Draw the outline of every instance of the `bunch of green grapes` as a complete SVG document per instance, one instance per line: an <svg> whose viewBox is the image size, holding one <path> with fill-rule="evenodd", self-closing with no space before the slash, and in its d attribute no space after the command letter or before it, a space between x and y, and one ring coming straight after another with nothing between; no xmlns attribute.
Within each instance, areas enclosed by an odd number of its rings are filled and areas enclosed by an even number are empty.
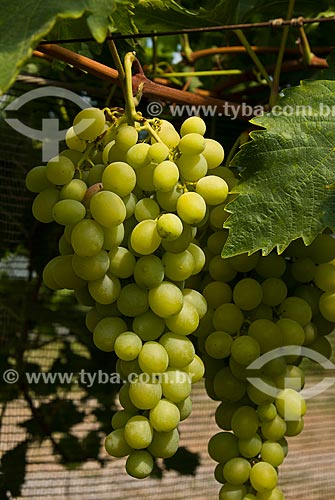
<svg viewBox="0 0 335 500"><path fill-rule="evenodd" d="M306 403L303 397L304 374L299 365L305 356L322 355L323 362L331 356L331 345L326 336L334 330L335 316L335 239L329 234L320 234L310 246L305 246L301 240L292 243L282 256L274 252L265 257L257 253L222 259L221 252L229 232L222 227L229 214L226 208L231 194L226 202L211 209L206 230L206 265L201 275L192 280L192 284L206 299L208 310L194 334L198 339L198 348L205 365L205 384L208 395L214 400L221 401L214 416L221 431L211 438L208 445L209 456L217 463L214 474L217 481L221 483L220 500L284 499L284 494L278 486L278 468L283 462L288 450L286 438L297 435L303 430ZM231 171L222 167L217 169L231 186L235 185L236 179Z"/></svg>
<svg viewBox="0 0 335 500"><path fill-rule="evenodd" d="M207 311L206 301L202 294L185 284L186 280L202 271L206 258L196 238L199 227L206 224L210 207L222 204L228 196L228 184L213 172L222 163L224 153L220 143L204 137L206 127L202 118L192 117L184 121L179 134L169 122L162 120L129 124L119 111L88 108L78 114L66 135L67 148L45 165L33 168L26 177L27 188L37 194L32 209L35 218L42 223L56 222L65 228L59 242L59 254L46 265L43 274L44 284L53 290L72 289L79 303L89 308L86 315L86 326L92 333L95 346L105 352L115 352L118 357L117 369L124 382L119 398L122 409L113 416L112 429L105 442L106 451L115 457L128 456L126 467L129 474L137 478L147 477L152 471L155 458L171 457L178 448L178 424L191 414L191 385L203 377L204 365L189 337L196 329Z"/></svg>

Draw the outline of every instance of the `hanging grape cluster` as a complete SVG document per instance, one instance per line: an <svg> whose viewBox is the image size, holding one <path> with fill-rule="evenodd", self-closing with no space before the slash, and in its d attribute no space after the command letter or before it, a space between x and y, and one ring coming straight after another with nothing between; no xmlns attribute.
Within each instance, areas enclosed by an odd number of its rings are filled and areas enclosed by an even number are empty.
<svg viewBox="0 0 335 500"><path fill-rule="evenodd" d="M114 414L105 447L110 456L127 457L126 470L132 477L145 478L151 474L155 459L172 457L178 448L178 424L191 414L191 385L204 377L208 397L220 401L215 418L222 431L210 438L209 454L216 463L215 478L221 483L220 500L280 500L285 497L277 485L278 469L287 452L286 436L294 436L302 430L306 404L300 393L304 386L304 375L299 365L306 347L329 358L332 350L326 336L332 331L335 320L335 239L323 233L308 248L300 241L293 242L282 256L272 253L265 257L257 253L224 259L220 256L229 231L222 228L229 214L226 209L237 181L233 172L222 165L224 151L219 143L205 136L206 126L202 119L196 116L185 119L178 133L169 121L157 119L130 122L120 110L88 108L78 114L66 135L67 148L43 166L34 167L26 177L27 188L37 194L32 208L36 220L46 223L54 221L65 228L59 242L59 254L46 265L43 274L45 285L54 290L73 289L79 303L90 308L86 315L86 324L98 349L118 355L117 369L124 382L118 398L123 409ZM270 352L277 353L250 373L249 366ZM250 376L263 381L263 385L252 382Z"/></svg>

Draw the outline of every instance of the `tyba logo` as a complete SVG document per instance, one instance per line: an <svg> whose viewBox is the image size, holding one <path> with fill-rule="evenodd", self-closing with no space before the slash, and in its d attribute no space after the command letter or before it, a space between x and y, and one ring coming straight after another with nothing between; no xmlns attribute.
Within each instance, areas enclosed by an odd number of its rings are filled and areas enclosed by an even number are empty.
<svg viewBox="0 0 335 500"><path fill-rule="evenodd" d="M16 118L6 118L5 121L14 129L21 134L25 136L42 142L42 161L45 162L59 153L59 142L65 139L66 129L59 130L59 120L56 118L42 118L42 130L34 129L26 125ZM11 102L5 109L5 111L17 111L25 104L33 100L43 97L57 97L68 100L76 104L79 108L84 109L91 106L85 100L73 92L69 90L58 87L50 86L37 89L28 92Z"/></svg>

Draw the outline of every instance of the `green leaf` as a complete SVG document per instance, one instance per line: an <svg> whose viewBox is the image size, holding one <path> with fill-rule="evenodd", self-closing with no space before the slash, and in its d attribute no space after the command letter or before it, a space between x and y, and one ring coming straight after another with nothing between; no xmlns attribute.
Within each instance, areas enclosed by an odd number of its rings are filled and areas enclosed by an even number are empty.
<svg viewBox="0 0 335 500"><path fill-rule="evenodd" d="M110 26L110 18L115 5L113 0L68 0L64 2L53 0L17 0L14 7L10 2L2 0L0 6L1 10L0 27L0 92L4 93L14 81L20 69L31 55L34 47L51 31L57 20L78 19L86 14L87 19L83 18L83 23L88 25L92 34L98 42L102 42L105 37Z"/></svg>
<svg viewBox="0 0 335 500"><path fill-rule="evenodd" d="M245 252L252 253L260 249L266 255L276 247L279 253L283 252L292 240L302 237L306 245L310 244L316 236L326 228L335 229L335 81L303 81L300 86L285 90L285 95L271 113L251 120L252 123L267 129L250 133L253 140L244 145L231 164L241 171L241 181L233 190L240 195L226 206L231 215L225 225L229 230L229 236L223 251L223 256L228 257Z"/></svg>
<svg viewBox="0 0 335 500"><path fill-rule="evenodd" d="M13 497L21 496L21 491L25 478L26 461L27 445L28 445L27 441L23 441L3 455L1 461L1 471L4 475L1 482L0 493L4 495L0 498L8 498L7 493L10 492Z"/></svg>

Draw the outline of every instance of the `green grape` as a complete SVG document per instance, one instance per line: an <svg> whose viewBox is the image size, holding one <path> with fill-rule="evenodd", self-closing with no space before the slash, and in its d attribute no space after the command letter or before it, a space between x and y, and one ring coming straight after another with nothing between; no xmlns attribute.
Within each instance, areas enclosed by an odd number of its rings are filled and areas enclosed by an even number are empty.
<svg viewBox="0 0 335 500"><path fill-rule="evenodd" d="M305 378L304 373L302 369L294 365L288 365L283 373L276 377L275 376L275 380L276 386L280 389L293 389L296 391L300 391L304 386L305 382Z"/></svg>
<svg viewBox="0 0 335 500"><path fill-rule="evenodd" d="M143 167L150 162L148 155L151 146L146 143L137 143L130 147L127 152L126 157L126 162L132 166L135 171Z"/></svg>
<svg viewBox="0 0 335 500"><path fill-rule="evenodd" d="M83 152L86 148L86 142L82 139L79 138L76 134L73 127L71 127L66 131L65 140L66 144L69 149L75 150L81 152Z"/></svg>
<svg viewBox="0 0 335 500"><path fill-rule="evenodd" d="M157 133L162 142L168 146L169 148L173 148L177 146L179 142L180 138L179 134L171 123L165 120L161 120L159 129Z"/></svg>
<svg viewBox="0 0 335 500"><path fill-rule="evenodd" d="M138 408L135 406L130 398L130 385L131 385L128 381L122 385L119 392L119 402L122 407L128 411L132 411L136 416L138 413Z"/></svg>
<svg viewBox="0 0 335 500"><path fill-rule="evenodd" d="M252 337L247 335L243 335L235 338L231 346L231 355L234 360L238 363L246 367L260 356L260 346L258 342Z"/></svg>
<svg viewBox="0 0 335 500"><path fill-rule="evenodd" d="M182 222L179 217L174 214L170 213L165 213L160 216L157 221L157 232L161 238L167 241L171 241L175 240L180 237L183 231L183 226Z"/></svg>
<svg viewBox="0 0 335 500"><path fill-rule="evenodd" d="M241 485L246 482L249 478L251 467L249 461L244 458L240 457L235 457L226 462L223 468L223 476L227 482L233 485Z"/></svg>
<svg viewBox="0 0 335 500"><path fill-rule="evenodd" d="M176 164L169 160L165 160L157 165L153 173L153 182L156 190L163 192L168 192L172 190L179 179L179 170Z"/></svg>
<svg viewBox="0 0 335 500"><path fill-rule="evenodd" d="M269 491L265 491L259 492L257 494L256 500L285 500L284 494L283 494L282 490L276 487L275 488Z"/></svg>
<svg viewBox="0 0 335 500"><path fill-rule="evenodd" d="M266 278L261 284L263 295L262 301L263 303L272 307L279 305L280 303L284 301L287 295L287 287L284 281L278 278Z"/></svg>
<svg viewBox="0 0 335 500"><path fill-rule="evenodd" d="M242 500L257 500L257 497L252 493L247 493L243 498Z"/></svg>
<svg viewBox="0 0 335 500"><path fill-rule="evenodd" d="M319 308L322 315L325 319L329 321L334 323L335 321L335 291L327 291L321 295L319 302Z"/></svg>
<svg viewBox="0 0 335 500"><path fill-rule="evenodd" d="M199 381L203 378L205 371L205 367L203 362L201 358L196 354L193 359L188 365L183 368L183 372L184 370L190 377L192 385L193 384Z"/></svg>
<svg viewBox="0 0 335 500"><path fill-rule="evenodd" d="M212 253L214 255L221 255L223 247L227 239L228 234L228 230L221 230L213 233L208 237L207 241L207 245L209 249Z"/></svg>
<svg viewBox="0 0 335 500"><path fill-rule="evenodd" d="M137 479L144 479L150 475L154 467L154 461L152 455L148 451L144 450L136 450L131 452L127 459L125 467L128 474L133 477Z"/></svg>
<svg viewBox="0 0 335 500"><path fill-rule="evenodd" d="M306 403L302 396L298 392L293 389L289 388L285 388L278 393L275 402L277 410L279 415L287 421L298 420L306 413Z"/></svg>
<svg viewBox="0 0 335 500"><path fill-rule="evenodd" d="M54 274L54 268L55 268L58 261L61 260L61 256L57 256L49 261L46 265L43 270L43 274L42 275L44 284L49 288L53 290L59 290L62 288L60 284L56 281Z"/></svg>
<svg viewBox="0 0 335 500"><path fill-rule="evenodd" d="M95 328L101 319L103 319L103 315L97 311L98 310L94 307L90 307L92 308L86 313L85 318L85 324L88 330L92 333L93 333Z"/></svg>
<svg viewBox="0 0 335 500"><path fill-rule="evenodd" d="M188 118L181 124L180 131L181 137L185 136L187 134L195 133L203 136L205 133L206 129L206 125L205 123L200 117L196 116L192 116Z"/></svg>
<svg viewBox="0 0 335 500"><path fill-rule="evenodd" d="M238 332L242 326L244 321L244 317L242 312L235 304L229 303L224 303L217 308L214 312L213 319L213 325L216 330L221 330L226 332L230 334L234 334Z"/></svg>
<svg viewBox="0 0 335 500"><path fill-rule="evenodd" d="M141 351L138 356L138 360L140 367L142 371L149 374L162 373L167 369L169 363L169 359L168 354L163 345L158 342L154 341L148 341L143 344Z"/></svg>
<svg viewBox="0 0 335 500"><path fill-rule="evenodd" d="M231 423L232 429L236 436L240 439L246 439L250 438L257 432L259 424L259 420L255 409L249 406L240 406L233 415Z"/></svg>
<svg viewBox="0 0 335 500"><path fill-rule="evenodd" d="M230 355L229 362L229 367L234 377L240 380L245 382L249 376L250 374L247 367L239 363L231 356Z"/></svg>
<svg viewBox="0 0 335 500"><path fill-rule="evenodd" d="M335 266L330 263L324 263L318 265L316 269L314 280L316 286L325 292L335 291Z"/></svg>
<svg viewBox="0 0 335 500"><path fill-rule="evenodd" d="M195 307L188 301L183 301L183 304L181 310L175 314L165 317L165 323L171 332L182 335L188 335L194 332L197 328L199 324L199 316Z"/></svg>
<svg viewBox="0 0 335 500"><path fill-rule="evenodd" d="M262 446L262 440L259 434L255 433L254 435L248 438L238 440L238 445L240 453L240 454L246 458L251 458L255 457L260 453Z"/></svg>
<svg viewBox="0 0 335 500"><path fill-rule="evenodd" d="M72 255L66 255L58 257L54 261L54 263L51 269L54 280L61 288L75 290L80 288L85 285L85 281L81 278L77 276L72 267Z"/></svg>
<svg viewBox="0 0 335 500"><path fill-rule="evenodd" d="M183 306L184 301L183 296L181 290L177 286L172 283L164 281L157 286L149 290L148 297L150 307L154 313L163 318L169 317L180 312Z"/></svg>
<svg viewBox="0 0 335 500"><path fill-rule="evenodd" d="M304 334L305 336L303 345L306 346L310 345L316 339L318 335L318 330L315 324L311 323L308 323L304 328Z"/></svg>
<svg viewBox="0 0 335 500"><path fill-rule="evenodd" d="M261 354L270 351L279 347L283 345L283 335L281 330L278 324L268 319L264 318L259 318L261 319L257 319L250 324L248 331L248 335L257 341L260 347Z"/></svg>
<svg viewBox="0 0 335 500"><path fill-rule="evenodd" d="M134 412L125 410L119 410L121 411L116 411L113 416L111 422L113 429L122 429L125 425L128 420L133 416L134 416Z"/></svg>
<svg viewBox="0 0 335 500"><path fill-rule="evenodd" d="M137 202L137 198L134 193L130 193L130 194L122 198L122 200L125 206L126 210L126 219L130 218L134 213L136 204Z"/></svg>
<svg viewBox="0 0 335 500"><path fill-rule="evenodd" d="M267 404L259 405L256 410L258 416L261 421L270 421L274 419L277 414L277 410L274 404L273 403L269 403Z"/></svg>
<svg viewBox="0 0 335 500"><path fill-rule="evenodd" d="M136 175L137 179L137 187L143 191L144 192L154 192L155 190L155 186L153 180L154 172L156 168L156 164L152 162L146 165L137 171Z"/></svg>
<svg viewBox="0 0 335 500"><path fill-rule="evenodd" d="M165 192L157 191L156 196L157 201L162 208L163 209L169 212L172 212L176 210L178 200L183 193L183 188L179 186L178 182L169 192Z"/></svg>
<svg viewBox="0 0 335 500"><path fill-rule="evenodd" d="M60 199L63 200L67 199L74 200L79 201L77 202L82 202L86 193L87 189L87 186L85 182L79 179L72 179L70 182L62 186L62 188L60 192Z"/></svg>
<svg viewBox="0 0 335 500"><path fill-rule="evenodd" d="M117 299L117 305L119 310L123 315L131 317L135 317L146 312L149 308L148 295L147 291L141 288L135 283L130 283L122 288L119 295Z"/></svg>
<svg viewBox="0 0 335 500"><path fill-rule="evenodd" d="M257 307L261 303L263 296L263 291L261 286L255 279L249 278L244 278L238 282L235 286L233 290L233 299L235 303L240 309L249 311Z"/></svg>
<svg viewBox="0 0 335 500"><path fill-rule="evenodd" d="M192 255L194 259L194 266L192 275L196 275L197 274L204 268L206 261L206 257L204 252L199 245L198 245L194 243L190 243L186 250L188 250Z"/></svg>
<svg viewBox="0 0 335 500"><path fill-rule="evenodd" d="M103 228L104 237L103 248L103 249L107 250L111 250L111 249L119 246L122 242L124 238L124 226L122 223L118 225L110 228Z"/></svg>
<svg viewBox="0 0 335 500"><path fill-rule="evenodd" d="M147 219L155 219L159 216L160 212L160 208L156 201L150 198L142 198L135 204L134 214L137 221L140 222Z"/></svg>
<svg viewBox="0 0 335 500"><path fill-rule="evenodd" d="M95 302L91 296L88 289L88 288L87 284L86 286L80 288L74 291L74 295L76 298L79 304L90 307L93 307L95 304Z"/></svg>
<svg viewBox="0 0 335 500"><path fill-rule="evenodd" d="M261 492L267 490L271 490L275 488L277 484L278 478L276 470L273 466L266 462L259 462L254 464L250 472L250 481L252 486L257 492L259 491Z"/></svg>
<svg viewBox="0 0 335 500"><path fill-rule="evenodd" d="M199 154L192 156L186 154L182 154L177 161L178 166L181 177L187 181L192 182L197 181L206 175L208 169L206 160L203 155Z"/></svg>
<svg viewBox="0 0 335 500"><path fill-rule="evenodd" d="M206 352L214 359L222 359L228 357L230 354L233 340L231 335L223 331L214 331L206 338L205 345Z"/></svg>
<svg viewBox="0 0 335 500"><path fill-rule="evenodd" d="M197 228L193 228L188 224L183 223L183 230L180 236L176 239L172 241L162 240L162 246L167 252L174 253L181 253L188 248L195 235L196 229Z"/></svg>
<svg viewBox="0 0 335 500"><path fill-rule="evenodd" d="M169 149L167 145L166 147L166 144L160 142L158 143L150 144L147 155L148 156L148 160L158 164L166 160L169 154Z"/></svg>
<svg viewBox="0 0 335 500"><path fill-rule="evenodd" d="M75 225L72 230L71 235L71 244L76 254L82 257L89 257L97 254L101 251L104 241L104 233L103 229L97 222L90 219L84 219Z"/></svg>
<svg viewBox="0 0 335 500"><path fill-rule="evenodd" d="M280 278L284 274L286 267L286 263L285 259L281 256L274 253L270 253L269 255L260 258L255 268L257 273L261 276L265 278Z"/></svg>
<svg viewBox="0 0 335 500"><path fill-rule="evenodd" d="M116 361L119 363L119 368L121 373L123 376L124 380L128 380L129 378L134 376L134 374L140 374L141 372L137 359L130 361L125 361L120 359ZM117 371L119 371L117 367Z"/></svg>
<svg viewBox="0 0 335 500"><path fill-rule="evenodd" d="M247 491L245 486L243 485L233 485L229 483L225 483L220 490L219 495L219 500L243 500L245 495Z"/></svg>
<svg viewBox="0 0 335 500"><path fill-rule="evenodd" d="M226 482L223 476L223 470L224 464L222 464L218 463L214 470L214 477L216 481L222 484L223 484Z"/></svg>
<svg viewBox="0 0 335 500"><path fill-rule="evenodd" d="M224 180L216 176L212 175L208 175L198 180L196 186L196 192L201 195L204 199L207 205L218 205L224 202L228 195L228 186Z"/></svg>
<svg viewBox="0 0 335 500"><path fill-rule="evenodd" d="M182 291L184 299L184 301L189 301L195 308L198 314L200 320L204 317L207 312L207 304L205 299L201 293L197 291L190 288L184 288Z"/></svg>
<svg viewBox="0 0 335 500"><path fill-rule="evenodd" d="M275 323L279 328L281 332L282 336L282 345L292 345L299 346L303 345L305 337L303 327L296 321L292 319L288 318L282 318Z"/></svg>
<svg viewBox="0 0 335 500"><path fill-rule="evenodd" d="M303 283L307 283L313 280L316 272L317 267L311 258L307 257L299 259L294 261L291 267L291 274L295 280Z"/></svg>
<svg viewBox="0 0 335 500"><path fill-rule="evenodd" d="M127 249L123 247L117 247L110 250L108 254L110 262L108 272L114 276L125 279L130 277L133 273L135 265L135 258L131 252Z"/></svg>
<svg viewBox="0 0 335 500"><path fill-rule="evenodd" d="M106 122L104 112L97 108L91 107L81 110L75 117L73 123L73 130L75 135L79 137L79 139L91 141L95 139L103 132Z"/></svg>
<svg viewBox="0 0 335 500"><path fill-rule="evenodd" d="M273 312L272 308L268 305L261 303L258 307L252 310L249 315L249 320L252 322L257 320L258 319L266 319L270 321L272 321L273 317ZM264 293L263 291L263 295L264 297Z"/></svg>
<svg viewBox="0 0 335 500"><path fill-rule="evenodd" d="M246 390L246 386L244 382L239 380L235 377L233 375L229 367L226 366L217 372L214 378L213 385L214 391L217 397L221 400L227 400L235 402L240 400L244 395Z"/></svg>
<svg viewBox="0 0 335 500"><path fill-rule="evenodd" d="M88 175L87 181L89 186L102 182L102 175L105 168L105 164L94 164L90 169Z"/></svg>
<svg viewBox="0 0 335 500"><path fill-rule="evenodd" d="M110 304L105 304L95 303L95 307L97 308L97 311L101 313L104 317L109 316L121 316L121 314L117 307L117 305L115 301L114 303Z"/></svg>
<svg viewBox="0 0 335 500"><path fill-rule="evenodd" d="M138 134L137 129L133 127L128 125L122 125L116 130L115 143L118 148L122 151L126 152L133 146L137 143L138 138Z"/></svg>
<svg viewBox="0 0 335 500"><path fill-rule="evenodd" d="M300 419L296 420L290 420L286 421L286 429L285 436L286 436L290 437L295 436L301 433L304 427L304 420L302 416Z"/></svg>
<svg viewBox="0 0 335 500"><path fill-rule="evenodd" d="M273 467L277 467L281 465L284 460L284 452L282 446L278 442L270 441L265 441L262 445L260 453L263 461L268 463L272 465Z"/></svg>
<svg viewBox="0 0 335 500"><path fill-rule="evenodd" d="M191 392L191 380L189 375L183 371L178 369L173 368L169 368L161 375L161 382L163 394L165 398L175 403L181 402L189 396Z"/></svg>
<svg viewBox="0 0 335 500"><path fill-rule="evenodd" d="M315 263L318 264L326 263L332 261L335 257L335 240L332 235L328 234L319 234L308 248L309 253Z"/></svg>
<svg viewBox="0 0 335 500"><path fill-rule="evenodd" d="M222 464L227 462L231 459L239 456L238 441L237 437L233 434L229 432L219 432L211 437L208 443L208 451L209 455L213 460Z"/></svg>
<svg viewBox="0 0 335 500"><path fill-rule="evenodd" d="M222 204L212 207L211 208L209 219L211 227L213 227L216 231L217 229L222 230L223 227L225 222L230 215L230 213L226 211L226 203ZM228 234L228 230L224 230L227 232Z"/></svg>
<svg viewBox="0 0 335 500"><path fill-rule="evenodd" d="M175 403L177 406L179 410L180 414L180 421L182 421L189 417L191 415L192 411L192 401L189 395L186 399L179 402Z"/></svg>
<svg viewBox="0 0 335 500"><path fill-rule="evenodd" d="M93 336L93 340L96 346L99 349L103 351L108 352L114 351L114 347L116 338L122 333L127 331L127 326L124 320L118 317L105 317L100 320L97 324L94 329Z"/></svg>
<svg viewBox="0 0 335 500"><path fill-rule="evenodd" d="M210 260L208 269L209 273L213 280L228 282L232 281L237 275L237 271L231 267L230 259L223 259L220 255L216 255Z"/></svg>
<svg viewBox="0 0 335 500"><path fill-rule="evenodd" d="M202 221L205 216L206 212L206 204L204 200L198 193L192 192L186 192L180 196L177 202L177 211L178 215L182 220L184 222L191 225L196 224Z"/></svg>
<svg viewBox="0 0 335 500"><path fill-rule="evenodd" d="M207 302L209 308L215 309L221 305L230 302L232 299L232 290L230 286L226 283L219 281L212 281L204 287L203 291L203 295Z"/></svg>
<svg viewBox="0 0 335 500"><path fill-rule="evenodd" d="M64 199L59 201L53 206L52 211L53 217L56 222L61 225L69 225L77 223L84 218L86 214L86 210L83 204L75 200L69 199Z"/></svg>
<svg viewBox="0 0 335 500"><path fill-rule="evenodd" d="M322 336L318 336L316 340L311 343L308 347L316 352L320 353L321 354L328 359L330 359L332 355L332 346L328 338Z"/></svg>
<svg viewBox="0 0 335 500"><path fill-rule="evenodd" d="M36 166L29 171L26 176L25 180L25 184L28 190L35 193L38 193L46 189L54 187L52 182L47 179L46 172L46 166Z"/></svg>
<svg viewBox="0 0 335 500"><path fill-rule="evenodd" d="M151 425L148 419L143 416L139 415L130 418L127 422L124 429L124 435L125 439L129 446L135 449L142 449L147 448L150 444L152 440L153 436L153 430Z"/></svg>
<svg viewBox="0 0 335 500"><path fill-rule="evenodd" d="M132 452L132 447L126 442L124 434L124 429L120 428L113 431L107 435L104 445L106 450L108 454L114 457L124 457L128 455Z"/></svg>
<svg viewBox="0 0 335 500"><path fill-rule="evenodd" d="M200 154L205 148L205 140L203 135L195 132L190 132L192 133L187 133L182 136L179 142L178 147L179 151L183 154L192 156Z"/></svg>
<svg viewBox="0 0 335 500"><path fill-rule="evenodd" d="M103 157L104 163L108 165L111 163L117 162L121 162L126 163L126 157L127 151L122 150L116 145L115 140L109 145L111 146L107 145L103 153Z"/></svg>
<svg viewBox="0 0 335 500"><path fill-rule="evenodd" d="M283 419L277 414L274 419L270 421L265 421L261 422L261 431L265 439L272 441L278 441L286 434L287 425Z"/></svg>
<svg viewBox="0 0 335 500"><path fill-rule="evenodd" d="M238 402L234 403L230 401L222 401L216 409L215 414L215 419L216 423L221 429L229 431L231 430L231 420L234 413L240 406Z"/></svg>
<svg viewBox="0 0 335 500"><path fill-rule="evenodd" d="M223 162L224 156L224 150L220 143L210 138L205 138L205 148L202 153L206 160L208 165L208 169L213 169L219 166Z"/></svg>
<svg viewBox="0 0 335 500"><path fill-rule="evenodd" d="M116 161L109 164L104 170L102 177L102 182L105 189L111 191L115 193L121 197L125 196L132 192L136 184L136 175L134 169L128 164L124 162L120 161Z"/></svg>
<svg viewBox="0 0 335 500"><path fill-rule="evenodd" d="M257 405L261 405L271 403L274 401L274 397L272 394L277 391L273 379L266 375L262 375L261 380L261 384L257 384L257 386L251 383L247 383L247 393L250 400ZM262 388L262 384L266 384L263 392ZM267 385L270 386L271 392L268 388Z"/></svg>
<svg viewBox="0 0 335 500"><path fill-rule="evenodd" d="M260 259L260 255L257 251L251 255L249 255L246 253L240 254L233 257L229 258L229 261L231 265L235 271L244 273L253 270L257 265Z"/></svg>
<svg viewBox="0 0 335 500"><path fill-rule="evenodd" d="M141 257L136 261L133 274L136 282L139 286L147 288L154 288L162 282L164 278L164 267L162 262L157 256L153 255L149 255Z"/></svg>
<svg viewBox="0 0 335 500"><path fill-rule="evenodd" d="M299 297L292 296L285 299L281 304L279 308L279 314L281 318L288 318L297 322L303 327L311 321L312 317L312 311L308 303L304 300Z"/></svg>
<svg viewBox="0 0 335 500"><path fill-rule="evenodd" d="M32 205L32 211L33 215L39 222L48 223L52 222L54 220L53 213L53 208L59 199L59 191L54 188L47 188L40 192L35 198Z"/></svg>
<svg viewBox="0 0 335 500"><path fill-rule="evenodd" d="M129 397L132 403L138 408L142 410L148 410L155 407L161 399L162 395L162 390L161 385L154 377L146 376L146 378L143 373L132 377L129 387Z"/></svg>
<svg viewBox="0 0 335 500"><path fill-rule="evenodd" d="M98 254L90 257L82 257L76 254L72 255L72 265L75 272L78 276L85 280L89 281L93 281L99 279L103 277L107 271L109 267L109 260L107 252L105 250L101 250Z"/></svg>
<svg viewBox="0 0 335 500"><path fill-rule="evenodd" d="M116 353L119 358L125 361L131 361L137 358L142 348L142 341L138 335L134 332L128 331L129 332L124 332L119 335L115 340L114 349Z"/></svg>
<svg viewBox="0 0 335 500"><path fill-rule="evenodd" d="M160 432L167 432L171 431L177 427L180 421L180 413L178 408L176 404L164 398L159 401L155 407L150 410L149 417L150 422L154 430Z"/></svg>
<svg viewBox="0 0 335 500"><path fill-rule="evenodd" d="M154 433L152 441L148 448L148 450L154 457L159 458L170 458L175 454L178 449L179 443L179 434L177 429L173 429L172 431L166 432L160 432L154 431Z"/></svg>
<svg viewBox="0 0 335 500"><path fill-rule="evenodd" d="M81 152L69 149L66 149L59 153L59 156L63 157L63 156L69 159L70 159L74 166L77 166L78 162L81 160L82 156L83 156ZM79 175L81 174L83 177L84 171L81 171L80 174L79 173L75 175Z"/></svg>
<svg viewBox="0 0 335 500"><path fill-rule="evenodd" d="M107 274L100 278L89 282L88 287L91 295L96 302L103 304L110 304L116 301L120 295L121 289L121 285L119 279L112 276L108 276Z"/></svg>
<svg viewBox="0 0 335 500"><path fill-rule="evenodd" d="M319 300L322 293L318 288L313 286L307 285L302 285L294 290L294 295L301 298L307 302L311 308L313 317L314 319L314 316L318 315L319 311Z"/></svg>
<svg viewBox="0 0 335 500"><path fill-rule="evenodd" d="M184 252L178 253L171 253L167 252L163 254L162 259L163 264L165 268L165 274L170 280L175 281L181 281L185 280L191 276L193 272L195 263L192 254L187 250L182 251Z"/></svg>
<svg viewBox="0 0 335 500"><path fill-rule="evenodd" d="M136 253L143 255L148 255L156 251L159 246L161 242L161 238L157 231L157 225L156 221L148 219L140 222L135 226L131 234L130 241L131 246Z"/></svg>
<svg viewBox="0 0 335 500"><path fill-rule="evenodd" d="M75 171L74 165L70 159L64 156L55 156L49 160L46 166L46 175L48 180L54 184L59 185L63 185L69 183L72 179L74 175Z"/></svg>
<svg viewBox="0 0 335 500"><path fill-rule="evenodd" d="M160 344L164 347L168 355L169 361L169 366L175 368L182 368L189 364L194 359L195 353L195 349L193 344L187 337L170 332L166 332L159 340Z"/></svg>

